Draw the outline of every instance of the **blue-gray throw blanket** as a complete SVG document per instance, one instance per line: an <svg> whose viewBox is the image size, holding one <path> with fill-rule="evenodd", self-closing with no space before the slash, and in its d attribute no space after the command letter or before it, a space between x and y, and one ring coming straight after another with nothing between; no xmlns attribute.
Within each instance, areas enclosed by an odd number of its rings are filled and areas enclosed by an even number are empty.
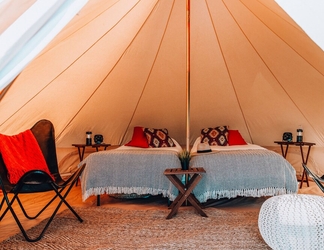
<svg viewBox="0 0 324 250"><path fill-rule="evenodd" d="M176 151L166 151L160 150L156 151L134 150L109 150L92 153L79 164L86 163L86 167L81 177L82 199L86 200L89 196L105 194L131 194L135 193L139 195L147 194L156 195L160 194L172 200L176 198L178 191L163 173L166 168L182 168Z"/></svg>
<svg viewBox="0 0 324 250"><path fill-rule="evenodd" d="M193 156L190 162L190 167L202 167L207 171L193 192L200 202L205 202L209 199L232 198L239 196L256 197L267 196L271 196L290 193L297 193L298 189L298 184L295 170L288 161L279 154L273 151L260 149L262 150L246 150L224 151L197 154Z"/></svg>

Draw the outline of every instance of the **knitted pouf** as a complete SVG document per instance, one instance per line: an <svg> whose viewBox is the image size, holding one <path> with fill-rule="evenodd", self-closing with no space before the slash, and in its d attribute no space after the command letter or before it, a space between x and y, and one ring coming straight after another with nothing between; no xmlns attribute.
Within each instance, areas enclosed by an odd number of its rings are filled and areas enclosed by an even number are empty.
<svg viewBox="0 0 324 250"><path fill-rule="evenodd" d="M283 195L272 197L265 201L261 207L258 220L258 224L260 232L265 242L273 249L282 249L286 250L291 249L324 249L324 197L314 195L292 194L286 194L288 195Z"/></svg>

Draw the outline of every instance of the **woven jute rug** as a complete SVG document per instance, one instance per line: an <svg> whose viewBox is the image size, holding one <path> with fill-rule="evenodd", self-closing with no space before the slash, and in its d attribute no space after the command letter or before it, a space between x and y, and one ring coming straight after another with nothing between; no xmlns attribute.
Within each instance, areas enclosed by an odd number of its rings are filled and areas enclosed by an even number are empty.
<svg viewBox="0 0 324 250"><path fill-rule="evenodd" d="M207 218L199 216L192 207L182 207L176 216L169 220L165 219L170 211L169 209L129 210L120 208L102 207L93 207L77 208L75 209L84 220L83 224L79 222L68 209L57 215L41 240L37 242L33 243L26 242L21 233L18 234L0 243L0 249L121 249L270 249L263 240L258 229L258 212L254 211L228 211L212 207L204 209L208 216ZM38 225L27 232L29 233L38 232L45 222L45 220Z"/></svg>

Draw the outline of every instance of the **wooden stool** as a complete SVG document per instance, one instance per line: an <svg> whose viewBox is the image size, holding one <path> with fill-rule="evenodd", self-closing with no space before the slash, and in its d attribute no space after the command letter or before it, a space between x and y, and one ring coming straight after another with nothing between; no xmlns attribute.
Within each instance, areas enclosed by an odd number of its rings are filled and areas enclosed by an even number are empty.
<svg viewBox="0 0 324 250"><path fill-rule="evenodd" d="M165 169L164 174L172 183L179 191L179 194L169 207L172 210L166 218L167 219L172 218L177 212L180 207L187 199L200 215L204 217L208 217L200 205L200 203L192 193L193 190L196 186L202 177L200 173L206 173L206 171L201 167L198 168L191 168L188 170L182 170L181 168L177 168ZM186 174L192 175L187 184L183 184L177 176L178 175L182 175Z"/></svg>

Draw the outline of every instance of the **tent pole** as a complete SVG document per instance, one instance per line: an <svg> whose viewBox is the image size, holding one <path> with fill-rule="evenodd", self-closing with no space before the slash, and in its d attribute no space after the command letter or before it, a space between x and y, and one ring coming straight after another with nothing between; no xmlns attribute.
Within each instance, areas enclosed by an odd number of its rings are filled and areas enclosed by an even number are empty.
<svg viewBox="0 0 324 250"><path fill-rule="evenodd" d="M186 56L186 67L187 65L186 72L186 150L189 151L190 137L190 0L187 0L186 5L186 46L187 51Z"/></svg>

